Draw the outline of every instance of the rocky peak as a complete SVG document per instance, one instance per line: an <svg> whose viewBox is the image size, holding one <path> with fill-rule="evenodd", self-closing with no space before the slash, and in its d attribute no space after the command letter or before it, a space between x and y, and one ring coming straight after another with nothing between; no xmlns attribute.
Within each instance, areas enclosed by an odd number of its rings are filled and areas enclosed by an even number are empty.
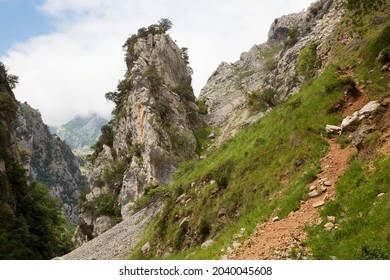
<svg viewBox="0 0 390 280"><path fill-rule="evenodd" d="M137 35L131 36L125 44L127 71L124 80L119 83L117 92L111 92L106 95L116 103L114 119L105 127L106 131L98 142L102 144L99 149L93 164L93 170L90 177L90 194L87 194L82 213L81 228L87 228L89 232L83 231L89 238L93 238L111 227L119 218L124 219L130 214L129 209L143 196L145 187L150 186L166 185L171 183L173 174L176 170L180 162L196 157L196 142L192 127L198 124L197 107L194 102L195 98L191 85L191 77L184 50L179 48L165 31L160 30L154 25L146 29L140 29ZM109 199L111 203L111 211L104 211L102 206Z"/></svg>

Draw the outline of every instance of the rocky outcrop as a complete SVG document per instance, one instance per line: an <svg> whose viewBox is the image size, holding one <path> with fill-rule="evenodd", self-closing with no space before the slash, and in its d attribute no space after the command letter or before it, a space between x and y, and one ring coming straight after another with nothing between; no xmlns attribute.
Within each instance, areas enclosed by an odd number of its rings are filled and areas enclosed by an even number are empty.
<svg viewBox="0 0 390 280"><path fill-rule="evenodd" d="M36 110L32 108L26 103L20 103L14 128L17 138L19 148L22 152L22 159L29 176L48 185L53 196L59 197L62 201L64 214L69 218L72 223L77 224L79 215L77 207L79 193L86 187L86 178L81 175L76 158L66 143L59 138L51 134L48 128L43 122L40 113Z"/></svg>
<svg viewBox="0 0 390 280"><path fill-rule="evenodd" d="M317 43L317 50L318 60L322 62L318 70L326 64L326 59L329 51L324 43L341 19L341 12L332 0L321 0L312 4L307 10L278 18L272 23L269 33L267 42L254 46L247 52L242 53L239 61L232 63L222 62L209 79L200 94L199 99L204 100L208 108L208 113L205 117L205 122L214 127L220 132L216 139L217 145L232 137L244 126L260 119L277 103L285 99L290 95L296 93L303 83L303 79L299 75L297 71L298 58L301 51L311 43ZM263 102L258 100L263 98L265 89L272 95L271 102L264 102L260 110L251 108L251 102Z"/></svg>
<svg viewBox="0 0 390 280"><path fill-rule="evenodd" d="M128 50L126 55L127 71L125 78L118 86L118 92L110 92L106 96L116 103L115 117L108 125L103 128L104 132L96 147L93 169L89 180L90 186L90 193L86 195L82 210L80 227L90 240L119 220L127 217L132 206L144 193L145 187L169 184L180 162L196 157L196 140L192 128L198 123L197 116L197 107L191 85L191 78L188 66L182 51L165 32L144 32L144 33L132 36L127 43ZM113 219L104 230L100 227L98 233L96 225L99 218L108 214ZM110 200L112 211L105 211L103 205Z"/></svg>

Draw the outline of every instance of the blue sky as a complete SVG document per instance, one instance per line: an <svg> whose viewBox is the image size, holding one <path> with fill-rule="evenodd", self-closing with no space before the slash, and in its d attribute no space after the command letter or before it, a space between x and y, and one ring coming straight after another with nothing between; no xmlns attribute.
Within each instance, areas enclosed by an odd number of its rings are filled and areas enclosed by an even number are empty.
<svg viewBox="0 0 390 280"><path fill-rule="evenodd" d="M103 97L106 92L115 90L118 80L122 79L125 72L124 54L121 47L129 35L137 32L138 28L155 23L161 18L169 18L173 23L173 28L168 32L180 47L188 47L190 64L193 70L193 86L197 96L209 77L221 62L236 62L242 52L247 51L255 44L266 42L270 25L275 18L289 13L301 11L309 6L313 0L190 0L26 0L0 0L0 60L9 68L9 72L18 76L20 81L14 92L18 100L28 102L32 107L39 109L45 122L49 125L59 125L67 122L75 116L96 112L105 117L110 115L113 105Z"/></svg>
<svg viewBox="0 0 390 280"><path fill-rule="evenodd" d="M0 34L0 56L5 55L8 49L15 43L27 40L32 37L49 33L53 30L53 28L49 21L49 17L41 12L40 12L38 8L42 1L34 0L0 0L0 27L1 25Z"/></svg>

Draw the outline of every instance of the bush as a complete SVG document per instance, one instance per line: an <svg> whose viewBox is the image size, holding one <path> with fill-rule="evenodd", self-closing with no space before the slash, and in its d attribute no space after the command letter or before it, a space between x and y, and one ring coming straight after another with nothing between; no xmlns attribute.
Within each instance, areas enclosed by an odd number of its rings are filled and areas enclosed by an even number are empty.
<svg viewBox="0 0 390 280"><path fill-rule="evenodd" d="M187 80L181 81L179 85L173 88L172 87L172 91L178 94L181 98L192 101L195 101L195 97L193 91L193 89L191 83L191 79Z"/></svg>
<svg viewBox="0 0 390 280"><path fill-rule="evenodd" d="M99 216L103 215L113 217L120 217L120 208L117 202L117 195L113 192L109 192L111 193L102 194L98 199L96 213Z"/></svg>
<svg viewBox="0 0 390 280"><path fill-rule="evenodd" d="M297 27L292 27L294 28L289 29L288 33L288 37L286 42L285 43L285 47L287 48L291 48L293 46L297 43L298 39L299 32Z"/></svg>
<svg viewBox="0 0 390 280"><path fill-rule="evenodd" d="M152 64L146 69L145 74L149 84L149 89L152 94L157 95L161 88L164 83L164 81L163 79L158 72L158 70L155 64Z"/></svg>
<svg viewBox="0 0 390 280"><path fill-rule="evenodd" d="M318 63L317 52L318 43L311 43L303 49L300 53L298 61L297 69L299 74L301 75L307 80L315 76L316 71L318 67Z"/></svg>
<svg viewBox="0 0 390 280"><path fill-rule="evenodd" d="M217 183L219 189L223 189L227 188L232 173L234 169L235 163L233 159L229 159L224 162L213 172L212 176Z"/></svg>
<svg viewBox="0 0 390 280"><path fill-rule="evenodd" d="M388 46L381 50L377 58L377 59L381 64L385 64L389 62L390 62L390 47Z"/></svg>
<svg viewBox="0 0 390 280"><path fill-rule="evenodd" d="M201 99L197 101L197 104L199 108L199 114L203 115L207 115L208 111L208 108L206 103L204 99Z"/></svg>
<svg viewBox="0 0 390 280"><path fill-rule="evenodd" d="M128 54L133 54L134 52L134 47L139 38L145 38L150 34L155 35L160 34L164 34L169 30L171 29L173 25L171 21L167 18L163 18L158 21L158 24L153 24L147 27L139 28L137 34L132 35L128 38L123 46L123 50L124 48Z"/></svg>
<svg viewBox="0 0 390 280"><path fill-rule="evenodd" d="M91 148L93 151L92 155L87 158L90 162L92 162L96 159L99 154L103 149L103 145L108 145L106 146L112 147L113 145L113 136L114 138L113 129L113 120L112 120L107 124L102 126L101 129L101 134L98 140Z"/></svg>
<svg viewBox="0 0 390 280"><path fill-rule="evenodd" d="M202 239L205 239L210 233L211 229L211 225L209 219L205 218L202 218L200 221L198 228L200 233L202 237Z"/></svg>
<svg viewBox="0 0 390 280"><path fill-rule="evenodd" d="M256 112L261 111L265 111L269 108L271 108L275 107L278 103L278 98L277 100L278 93L275 89L271 88L267 88L260 92L259 91L249 94L248 99L248 103L250 110Z"/></svg>

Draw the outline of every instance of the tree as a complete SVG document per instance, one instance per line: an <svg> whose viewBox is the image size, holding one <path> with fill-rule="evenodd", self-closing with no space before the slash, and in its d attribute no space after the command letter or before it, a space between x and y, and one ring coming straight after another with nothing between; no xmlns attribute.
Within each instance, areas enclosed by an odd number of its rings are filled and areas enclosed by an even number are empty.
<svg viewBox="0 0 390 280"><path fill-rule="evenodd" d="M163 18L158 21L160 27L163 32L164 33L172 28L173 25L171 21L167 18Z"/></svg>

